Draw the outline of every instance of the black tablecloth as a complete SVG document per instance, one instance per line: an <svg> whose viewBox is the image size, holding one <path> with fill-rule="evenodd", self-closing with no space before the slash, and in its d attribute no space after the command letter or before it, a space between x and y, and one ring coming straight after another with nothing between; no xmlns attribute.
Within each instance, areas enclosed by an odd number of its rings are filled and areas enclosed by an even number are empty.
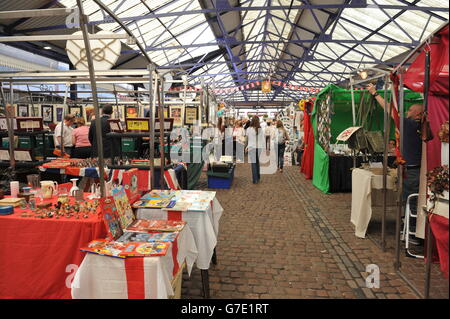
<svg viewBox="0 0 450 319"><path fill-rule="evenodd" d="M329 193L348 192L352 191L352 176L351 168L353 168L353 157L349 156L329 156ZM370 158L372 162L383 162L383 156L378 156ZM360 167L362 162L364 162L363 157L358 156L356 159L356 167ZM388 165L392 165L395 160L395 156L388 156Z"/></svg>

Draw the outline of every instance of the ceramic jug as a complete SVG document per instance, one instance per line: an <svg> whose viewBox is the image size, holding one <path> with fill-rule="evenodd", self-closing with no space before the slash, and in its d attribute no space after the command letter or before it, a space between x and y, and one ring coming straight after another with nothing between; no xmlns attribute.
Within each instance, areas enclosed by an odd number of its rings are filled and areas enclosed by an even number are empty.
<svg viewBox="0 0 450 319"><path fill-rule="evenodd" d="M43 195L43 198L46 199L52 198L53 195L56 194L58 183L54 181L41 181L41 187Z"/></svg>

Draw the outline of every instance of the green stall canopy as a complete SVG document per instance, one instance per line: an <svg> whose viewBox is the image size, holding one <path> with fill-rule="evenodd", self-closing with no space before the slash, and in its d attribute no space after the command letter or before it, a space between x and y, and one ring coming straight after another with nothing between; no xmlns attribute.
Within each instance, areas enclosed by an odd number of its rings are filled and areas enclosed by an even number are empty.
<svg viewBox="0 0 450 319"><path fill-rule="evenodd" d="M313 177L313 185L325 193L329 192L329 177L328 170L329 156L320 143L320 137L323 139L324 134L328 135L329 143L336 144L336 137L347 128L353 126L352 105L352 98L350 90L343 89L335 85L330 84L318 93L314 106L311 118L314 134L315 147ZM372 101L373 97L365 90L354 90L355 112L355 116L357 119L356 126L363 126L368 131L379 131L384 133L384 110L378 103ZM404 90L404 99L405 113L412 104L423 104L423 99L422 94L408 90ZM384 98L391 99L391 91L378 90L377 92ZM325 130L322 123L319 133L319 122L326 115L328 119ZM393 120L390 119L391 125L390 138L395 138L395 130ZM370 112L367 112L365 121L363 120L365 111L370 103L376 103ZM325 99L329 99L327 110L319 109Z"/></svg>

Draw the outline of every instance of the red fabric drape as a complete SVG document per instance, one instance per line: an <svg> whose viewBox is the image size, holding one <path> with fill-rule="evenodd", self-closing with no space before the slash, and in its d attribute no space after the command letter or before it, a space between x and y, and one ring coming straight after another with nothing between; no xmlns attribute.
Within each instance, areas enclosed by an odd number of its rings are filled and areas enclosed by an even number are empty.
<svg viewBox="0 0 450 319"><path fill-rule="evenodd" d="M442 272L448 280L449 270L449 219L439 215L432 214L429 220L432 231L436 242L436 246L439 258L440 266Z"/></svg>
<svg viewBox="0 0 450 319"><path fill-rule="evenodd" d="M404 75L404 80L405 86L416 92L423 92L423 87L425 68L425 50L430 50L430 88L429 93L436 95L449 95L449 33L449 27L447 26L434 37L429 45L424 45L420 54L416 58Z"/></svg>
<svg viewBox="0 0 450 319"><path fill-rule="evenodd" d="M304 152L302 158L301 167L300 171L305 175L306 179L312 179L313 174L314 152L314 134L310 115L305 110L304 119L304 137L305 141ZM312 103L310 103L309 107L312 108Z"/></svg>
<svg viewBox="0 0 450 319"><path fill-rule="evenodd" d="M428 101L429 105L428 118L430 122L431 129L433 133L434 138L427 143L427 170L430 171L436 167L441 165L441 142L438 136L439 129L443 123L449 119L449 103L448 96L444 97L440 96L429 96Z"/></svg>

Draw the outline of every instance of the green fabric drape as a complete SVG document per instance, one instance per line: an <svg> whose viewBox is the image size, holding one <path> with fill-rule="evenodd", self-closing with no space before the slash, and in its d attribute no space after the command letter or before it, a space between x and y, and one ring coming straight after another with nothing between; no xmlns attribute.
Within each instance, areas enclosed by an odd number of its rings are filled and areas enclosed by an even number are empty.
<svg viewBox="0 0 450 319"><path fill-rule="evenodd" d="M328 94L332 93L333 108L331 116L331 138L330 143L335 145L337 136L343 131L349 127L353 126L352 113L352 104L351 91L344 89L332 84L330 84L318 93L311 116L314 133L315 141L318 140L317 120L318 114L318 107L320 102L327 97ZM329 162L329 156L317 142L315 142L315 147L313 177L313 185L326 194L329 190L329 176L328 172ZM377 104L371 115L370 123L366 123L365 129L369 131L379 131L384 132L384 110ZM404 98L405 113L411 105L423 103L423 99L420 93L415 92L405 89ZM369 103L372 98L366 91L354 90L355 110L355 114L358 114L361 98L364 98L365 103ZM378 93L384 98L390 99L391 91L378 90ZM395 138L395 126L391 118L390 140Z"/></svg>

